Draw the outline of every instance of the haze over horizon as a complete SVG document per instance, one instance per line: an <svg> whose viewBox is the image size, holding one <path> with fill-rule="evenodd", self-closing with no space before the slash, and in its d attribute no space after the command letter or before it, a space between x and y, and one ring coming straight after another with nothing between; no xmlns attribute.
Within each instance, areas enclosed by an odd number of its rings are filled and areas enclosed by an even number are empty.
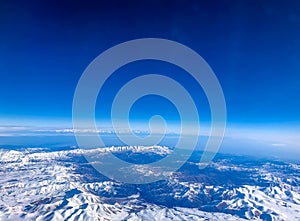
<svg viewBox="0 0 300 221"><path fill-rule="evenodd" d="M216 74L224 92L227 109L227 138L260 142L278 148L288 148L299 151L300 105L298 96L300 92L300 65L298 61L300 56L300 4L293 0L288 3L268 1L234 1L236 4L225 1L213 1L205 2L193 1L189 4L179 1L175 4L171 1L160 1L121 3L92 1L87 4L70 1L57 4L51 1L37 2L30 4L20 1L18 5L5 0L1 5L0 68L1 77L0 84L0 134L3 144L11 143L9 136L31 136L48 135L58 136L72 132L72 102L75 89L81 75L90 62L102 52L115 45L129 40L148 37L169 39L184 44L199 53L208 63ZM109 130L110 106L115 95L124 83L139 75L157 73L174 78L187 87L193 97L200 114L200 120L206 132L210 122L210 112L208 103L201 87L194 82L185 71L173 65L155 61L142 61L126 65L115 72L107 82L100 93L96 108L96 117L99 122L99 130ZM148 119L155 114L161 114L169 125L171 132L178 130L180 119L176 110L172 104L161 97L150 95L141 99L132 107L130 120L138 131L148 131Z"/></svg>

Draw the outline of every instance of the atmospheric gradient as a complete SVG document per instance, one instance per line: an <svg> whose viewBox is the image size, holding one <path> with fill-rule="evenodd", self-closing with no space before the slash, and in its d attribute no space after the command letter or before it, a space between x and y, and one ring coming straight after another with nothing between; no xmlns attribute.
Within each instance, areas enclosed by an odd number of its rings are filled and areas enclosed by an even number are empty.
<svg viewBox="0 0 300 221"><path fill-rule="evenodd" d="M1 1L0 6L0 207L0 220L240 220L295 221L300 220L300 104L299 100L300 88L300 3L296 1L227 1L223 0L205 1L156 1L45 1Z"/></svg>

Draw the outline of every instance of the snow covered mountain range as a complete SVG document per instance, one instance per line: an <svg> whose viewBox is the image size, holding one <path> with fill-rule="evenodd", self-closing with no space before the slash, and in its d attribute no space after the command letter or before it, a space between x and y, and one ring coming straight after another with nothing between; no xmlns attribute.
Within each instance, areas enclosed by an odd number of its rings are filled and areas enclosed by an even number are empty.
<svg viewBox="0 0 300 221"><path fill-rule="evenodd" d="M0 148L0 220L268 220L300 221L300 164L263 159L256 159L244 156L218 155L208 168L200 170L197 163L202 152L198 151L194 153L190 159L181 169L169 176L168 180L159 181L154 183L137 185L121 183L108 179L96 171L85 159L82 154L104 154L111 151L123 159L143 161L159 159L172 152L172 148L157 146L146 147L140 146L125 147L116 147L98 148L85 150L68 147L56 148Z"/></svg>

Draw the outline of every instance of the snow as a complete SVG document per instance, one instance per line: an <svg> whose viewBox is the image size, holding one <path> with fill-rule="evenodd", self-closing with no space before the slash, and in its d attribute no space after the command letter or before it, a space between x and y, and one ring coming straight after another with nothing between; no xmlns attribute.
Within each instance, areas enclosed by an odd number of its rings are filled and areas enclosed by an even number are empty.
<svg viewBox="0 0 300 221"><path fill-rule="evenodd" d="M202 183L187 181L181 181L176 177L170 177L167 184L172 190L171 196L176 200L181 200L185 199L192 203L201 196L208 199L217 194L221 199L215 202L215 206L220 212L208 212L202 211L198 208L171 207L169 208L142 200L140 193L134 193L127 197L109 203L106 198L96 193L104 192L111 196L117 195L122 184L110 181L83 182L82 177L86 175L77 173L78 165L72 161L72 157L88 153L100 153L130 151L135 152L154 152L163 155L171 153L170 148L157 146L149 147L137 146L125 147L115 147L88 149L75 149L47 152L45 148L36 149L32 148L19 150L0 150L0 220L107 220L233 220L260 220L260 215L267 214L274 220L300 221L300 195L299 186L292 184L299 181L299 177L280 172L286 168L293 169L294 173L299 173L300 167L295 164L280 165L266 164L260 168L254 169L249 167L249 171L256 171L265 181L269 181L272 185L261 186L257 185L238 185L228 189L224 186L212 185L206 185ZM219 168L220 171L228 170L247 171L245 167L235 165L231 166L229 162L220 162L210 165L214 168ZM145 172L146 167L137 165L141 172ZM151 175L151 171L147 172Z"/></svg>

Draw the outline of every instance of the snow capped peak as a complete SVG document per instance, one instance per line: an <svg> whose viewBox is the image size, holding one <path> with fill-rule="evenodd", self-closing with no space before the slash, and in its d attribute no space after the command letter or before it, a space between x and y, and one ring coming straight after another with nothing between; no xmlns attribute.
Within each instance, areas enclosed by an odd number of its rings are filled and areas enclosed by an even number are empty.
<svg viewBox="0 0 300 221"><path fill-rule="evenodd" d="M46 148L31 149L0 150L0 220L132 220L288 220L299 220L300 202L300 191L299 166L288 163L277 164L270 162L262 162L259 168L255 163L244 165L235 159L234 161L221 159L213 163L205 170L198 170L194 163L189 162L185 165L188 169L180 170L170 175L168 180L145 185L138 185L119 183L102 176L83 158L83 154L104 154L108 152L129 154L138 153L138 156L149 153L163 156L172 152L172 148L159 146L114 146L110 147L89 149L65 148L61 150L50 150ZM134 165L139 172L151 175L165 170L152 171L147 169L147 164L143 165Z"/></svg>

